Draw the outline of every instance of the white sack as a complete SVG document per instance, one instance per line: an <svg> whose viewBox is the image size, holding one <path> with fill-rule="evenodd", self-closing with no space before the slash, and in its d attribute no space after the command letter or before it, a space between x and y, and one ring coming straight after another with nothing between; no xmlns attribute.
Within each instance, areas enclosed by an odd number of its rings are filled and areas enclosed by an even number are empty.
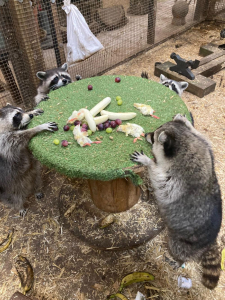
<svg viewBox="0 0 225 300"><path fill-rule="evenodd" d="M90 30L83 16L75 5L70 4L70 0L64 0L64 6L61 8L67 13L67 61L69 64L86 59L90 56L103 48L103 46Z"/></svg>

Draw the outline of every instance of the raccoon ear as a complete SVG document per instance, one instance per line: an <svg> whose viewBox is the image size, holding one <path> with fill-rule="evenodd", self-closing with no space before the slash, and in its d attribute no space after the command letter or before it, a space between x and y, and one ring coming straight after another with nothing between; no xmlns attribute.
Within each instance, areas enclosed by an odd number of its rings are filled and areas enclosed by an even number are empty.
<svg viewBox="0 0 225 300"><path fill-rule="evenodd" d="M162 74L160 74L160 82L164 82L162 81L169 79L167 77Z"/></svg>
<svg viewBox="0 0 225 300"><path fill-rule="evenodd" d="M36 76L41 80L47 79L46 78L46 72L40 71L36 73Z"/></svg>
<svg viewBox="0 0 225 300"><path fill-rule="evenodd" d="M175 149L174 145L175 141L173 134L168 133L170 132L164 131L163 132L162 131L158 137L158 139L159 143L163 145L164 149L165 156L170 157L172 157L175 153Z"/></svg>
<svg viewBox="0 0 225 300"><path fill-rule="evenodd" d="M158 140L160 144L164 144L167 140L168 136L167 138L167 135L165 131L163 131L159 134L158 139Z"/></svg>
<svg viewBox="0 0 225 300"><path fill-rule="evenodd" d="M186 82L180 82L182 90L184 90L188 87L188 83Z"/></svg>
<svg viewBox="0 0 225 300"><path fill-rule="evenodd" d="M69 70L68 69L68 65L69 64L65 63L60 67L65 71Z"/></svg>

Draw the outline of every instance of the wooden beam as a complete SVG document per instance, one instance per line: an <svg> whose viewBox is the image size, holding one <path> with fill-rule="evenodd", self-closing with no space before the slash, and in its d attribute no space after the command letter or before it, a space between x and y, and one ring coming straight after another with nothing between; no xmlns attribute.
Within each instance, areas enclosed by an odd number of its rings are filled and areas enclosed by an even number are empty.
<svg viewBox="0 0 225 300"><path fill-rule="evenodd" d="M214 91L216 86L216 82L209 78L205 77L201 75L197 75L194 80L190 80L183 76L175 72L169 70L170 67L176 65L168 61L162 64L156 66L155 69L154 75L159 77L161 73L162 74L174 80L179 81L184 81L188 82L189 86L186 90L197 96L201 98Z"/></svg>

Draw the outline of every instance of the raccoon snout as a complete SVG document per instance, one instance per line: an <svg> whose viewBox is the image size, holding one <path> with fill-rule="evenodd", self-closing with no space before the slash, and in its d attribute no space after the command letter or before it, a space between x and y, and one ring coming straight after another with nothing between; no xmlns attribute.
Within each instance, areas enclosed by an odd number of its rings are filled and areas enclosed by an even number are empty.
<svg viewBox="0 0 225 300"><path fill-rule="evenodd" d="M35 116L33 114L29 114L30 119L31 119Z"/></svg>
<svg viewBox="0 0 225 300"><path fill-rule="evenodd" d="M62 79L63 84L67 84L67 79Z"/></svg>

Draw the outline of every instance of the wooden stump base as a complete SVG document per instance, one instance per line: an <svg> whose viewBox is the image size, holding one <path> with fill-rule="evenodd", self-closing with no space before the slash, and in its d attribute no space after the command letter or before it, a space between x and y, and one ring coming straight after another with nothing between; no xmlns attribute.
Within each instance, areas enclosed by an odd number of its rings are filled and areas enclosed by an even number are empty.
<svg viewBox="0 0 225 300"><path fill-rule="evenodd" d="M88 181L92 199L94 204L100 209L106 212L120 212L125 211L129 209L135 205L138 201L141 193L140 187L134 185L128 177L128 179L122 178L109 181L89 180Z"/></svg>
<svg viewBox="0 0 225 300"><path fill-rule="evenodd" d="M61 222L63 223L63 227L69 229L71 233L91 247L96 249L107 250L119 250L132 248L145 243L153 238L162 230L164 226L159 216L158 208L152 196L148 198L147 193L142 192L140 197L135 205L126 211L114 213L105 212L96 207L96 206L92 200L87 180L75 179L67 179L62 186L59 196L59 206ZM101 230L100 226L100 221L109 215L110 213L114 218L114 222Z"/></svg>

